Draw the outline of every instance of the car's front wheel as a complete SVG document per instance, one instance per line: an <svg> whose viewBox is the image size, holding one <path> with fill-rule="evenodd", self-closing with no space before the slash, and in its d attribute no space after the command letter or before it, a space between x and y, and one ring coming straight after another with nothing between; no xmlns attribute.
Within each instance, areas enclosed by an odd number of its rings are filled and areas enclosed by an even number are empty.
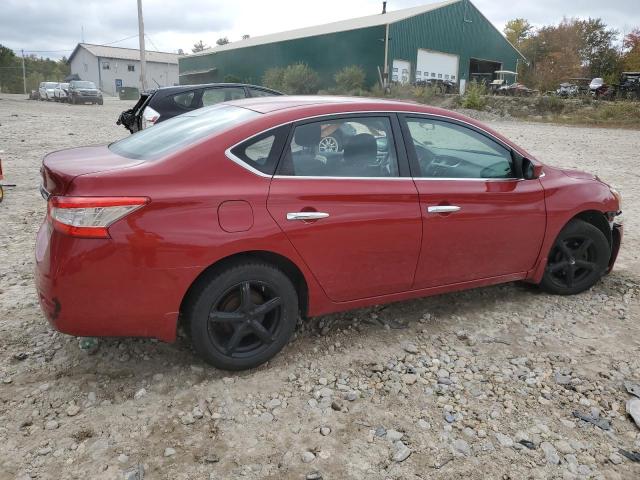
<svg viewBox="0 0 640 480"><path fill-rule="evenodd" d="M297 293L290 279L280 269L268 264L256 261L237 264L204 279L190 296L185 309L185 317L190 326L191 338L195 351L213 366L226 370L241 370L255 367L269 360L281 350L288 341L294 331L298 316L298 300Z"/></svg>
<svg viewBox="0 0 640 480"><path fill-rule="evenodd" d="M546 269L540 285L542 289L550 293L565 295L577 294L592 287L606 272L611 254L611 248L604 234L596 226L581 220L575 219L568 223L560 233L549 255Z"/></svg>

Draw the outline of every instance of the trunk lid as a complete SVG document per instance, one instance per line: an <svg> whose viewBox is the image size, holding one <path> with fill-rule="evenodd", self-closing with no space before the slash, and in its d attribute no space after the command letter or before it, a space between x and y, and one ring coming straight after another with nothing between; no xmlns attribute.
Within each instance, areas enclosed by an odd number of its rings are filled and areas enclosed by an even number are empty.
<svg viewBox="0 0 640 480"><path fill-rule="evenodd" d="M143 162L142 160L125 158L111 152L107 146L93 146L89 147L82 147L58 151L45 156L41 170L43 195L64 195L73 179L81 175L133 167Z"/></svg>

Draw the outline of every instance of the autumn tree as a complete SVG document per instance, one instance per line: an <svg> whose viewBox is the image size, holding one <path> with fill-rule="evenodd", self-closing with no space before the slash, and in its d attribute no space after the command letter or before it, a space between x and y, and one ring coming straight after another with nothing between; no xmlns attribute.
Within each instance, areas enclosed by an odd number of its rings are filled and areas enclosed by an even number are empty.
<svg viewBox="0 0 640 480"><path fill-rule="evenodd" d="M622 60L624 70L629 71L640 71L640 27L637 27L624 37L623 46L625 50Z"/></svg>
<svg viewBox="0 0 640 480"><path fill-rule="evenodd" d="M521 45L523 41L529 37L533 32L533 26L525 19L521 18L517 18L507 22L503 31L508 41L517 48Z"/></svg>

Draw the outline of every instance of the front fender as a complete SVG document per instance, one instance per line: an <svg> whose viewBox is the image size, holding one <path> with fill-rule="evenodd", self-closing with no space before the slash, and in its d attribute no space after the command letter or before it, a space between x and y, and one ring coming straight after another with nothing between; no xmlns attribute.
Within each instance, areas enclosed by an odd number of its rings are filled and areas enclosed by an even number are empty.
<svg viewBox="0 0 640 480"><path fill-rule="evenodd" d="M545 191L545 201L547 213L547 219L545 235L538 260L535 267L528 276L528 280L534 283L539 283L543 277L549 254L557 237L562 229L573 219L582 214L591 212L604 215L609 212L617 212L619 208L619 203L607 185L595 179L579 178L567 175L554 168L550 173L545 175L541 182ZM608 240L612 240L611 234Z"/></svg>

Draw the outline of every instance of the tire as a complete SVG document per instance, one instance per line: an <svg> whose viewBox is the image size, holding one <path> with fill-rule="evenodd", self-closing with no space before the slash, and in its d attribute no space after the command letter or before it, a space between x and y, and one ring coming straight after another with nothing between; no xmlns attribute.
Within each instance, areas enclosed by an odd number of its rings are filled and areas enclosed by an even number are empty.
<svg viewBox="0 0 640 480"><path fill-rule="evenodd" d="M103 105L103 100L100 100L96 103L99 105Z"/></svg>
<svg viewBox="0 0 640 480"><path fill-rule="evenodd" d="M292 282L281 270L267 263L255 262L238 263L205 279L188 298L184 314L189 326L193 347L199 356L212 365L223 370L241 370L257 367L275 356L287 343L294 331L298 317L298 296Z"/></svg>
<svg viewBox="0 0 640 480"><path fill-rule="evenodd" d="M611 248L604 234L596 227L582 220L574 219L565 226L558 236L549 254L547 267L539 285L545 292L561 295L572 295L587 290L597 283L607 270L611 252Z"/></svg>

